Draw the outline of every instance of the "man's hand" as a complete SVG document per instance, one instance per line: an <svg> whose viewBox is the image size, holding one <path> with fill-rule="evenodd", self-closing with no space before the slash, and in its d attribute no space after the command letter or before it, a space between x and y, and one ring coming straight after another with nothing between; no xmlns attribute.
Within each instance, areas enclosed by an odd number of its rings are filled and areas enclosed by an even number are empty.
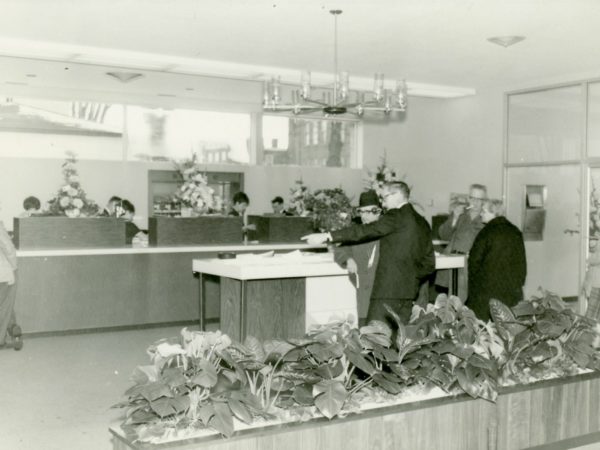
<svg viewBox="0 0 600 450"><path fill-rule="evenodd" d="M349 258L346 262L346 267L349 273L352 274L356 274L358 271L357 263L356 262L353 258Z"/></svg>
<svg viewBox="0 0 600 450"><path fill-rule="evenodd" d="M314 233L312 234L306 235L300 238L300 239L305 241L310 245L314 245L326 243L329 238L329 233Z"/></svg>

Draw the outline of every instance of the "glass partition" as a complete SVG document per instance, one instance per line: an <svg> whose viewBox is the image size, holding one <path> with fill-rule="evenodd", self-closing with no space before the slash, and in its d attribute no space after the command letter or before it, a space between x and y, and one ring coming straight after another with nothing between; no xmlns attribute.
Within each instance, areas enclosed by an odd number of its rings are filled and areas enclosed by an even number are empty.
<svg viewBox="0 0 600 450"><path fill-rule="evenodd" d="M578 85L517 94L508 95L508 163L534 163L579 160L581 155L584 109L585 105L582 99L582 85Z"/></svg>
<svg viewBox="0 0 600 450"><path fill-rule="evenodd" d="M511 167L507 169L507 187L508 205L507 218L522 230L525 228L531 206L531 196L526 188L533 186L543 186L544 190L542 205L545 217L541 240L526 242L528 269L526 285L526 297L533 295L539 286L563 296L577 296L579 292L580 236L581 225L579 212L581 203L580 191L581 169L579 165L572 165L529 167Z"/></svg>
<svg viewBox="0 0 600 450"><path fill-rule="evenodd" d="M305 118L270 115L263 115L262 122L262 158L258 164L271 165L292 165L338 167L354 168L359 167L357 152L357 135L358 125L357 121L316 118Z"/></svg>

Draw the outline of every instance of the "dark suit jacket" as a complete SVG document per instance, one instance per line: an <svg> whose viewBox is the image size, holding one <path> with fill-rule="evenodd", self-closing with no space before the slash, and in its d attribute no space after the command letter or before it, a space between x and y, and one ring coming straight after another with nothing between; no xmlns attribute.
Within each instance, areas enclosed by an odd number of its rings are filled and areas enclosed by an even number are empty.
<svg viewBox="0 0 600 450"><path fill-rule="evenodd" d="M333 242L359 242L380 238L380 254L371 298L387 299L414 299L417 294L421 280L431 274L435 269L435 257L432 242L431 228L425 219L415 211L411 204L405 204L401 208L388 210L377 222L363 225L354 225L342 230L331 232Z"/></svg>
<svg viewBox="0 0 600 450"><path fill-rule="evenodd" d="M518 228L511 223L504 217L496 217L487 224L476 237L469 254L468 269L468 299L466 304L483 320L490 320L489 300L494 297L511 307L524 298L522 290L526 277L526 256L522 234Z"/></svg>

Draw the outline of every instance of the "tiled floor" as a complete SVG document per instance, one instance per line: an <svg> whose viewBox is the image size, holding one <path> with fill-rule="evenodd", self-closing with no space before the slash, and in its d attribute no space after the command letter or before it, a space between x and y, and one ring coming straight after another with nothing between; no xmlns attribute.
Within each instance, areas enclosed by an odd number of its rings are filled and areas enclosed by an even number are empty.
<svg viewBox="0 0 600 450"><path fill-rule="evenodd" d="M19 352L11 350L0 350L0 357L0 449L15 450L23 449L58 450L74 449L103 450L112 448L108 426L122 414L122 410L110 409L111 405L121 400L121 396L130 384L129 377L136 365L149 363L145 350L152 343L161 338L178 335L180 327L127 331L25 339L24 349Z"/></svg>

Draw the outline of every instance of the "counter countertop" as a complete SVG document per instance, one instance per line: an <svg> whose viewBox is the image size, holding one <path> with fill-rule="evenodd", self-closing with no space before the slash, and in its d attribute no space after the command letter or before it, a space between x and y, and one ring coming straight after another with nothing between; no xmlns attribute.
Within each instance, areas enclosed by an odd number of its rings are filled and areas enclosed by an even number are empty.
<svg viewBox="0 0 600 450"><path fill-rule="evenodd" d="M261 252L273 250L296 250L323 249L327 246L323 244L317 245L311 245L302 242L298 243L265 243L233 244L219 244L196 246L151 247L127 247L105 248L71 249L26 250L17 250L17 257L39 257L60 256L117 255L140 254L174 253L223 252L231 252L254 251Z"/></svg>

